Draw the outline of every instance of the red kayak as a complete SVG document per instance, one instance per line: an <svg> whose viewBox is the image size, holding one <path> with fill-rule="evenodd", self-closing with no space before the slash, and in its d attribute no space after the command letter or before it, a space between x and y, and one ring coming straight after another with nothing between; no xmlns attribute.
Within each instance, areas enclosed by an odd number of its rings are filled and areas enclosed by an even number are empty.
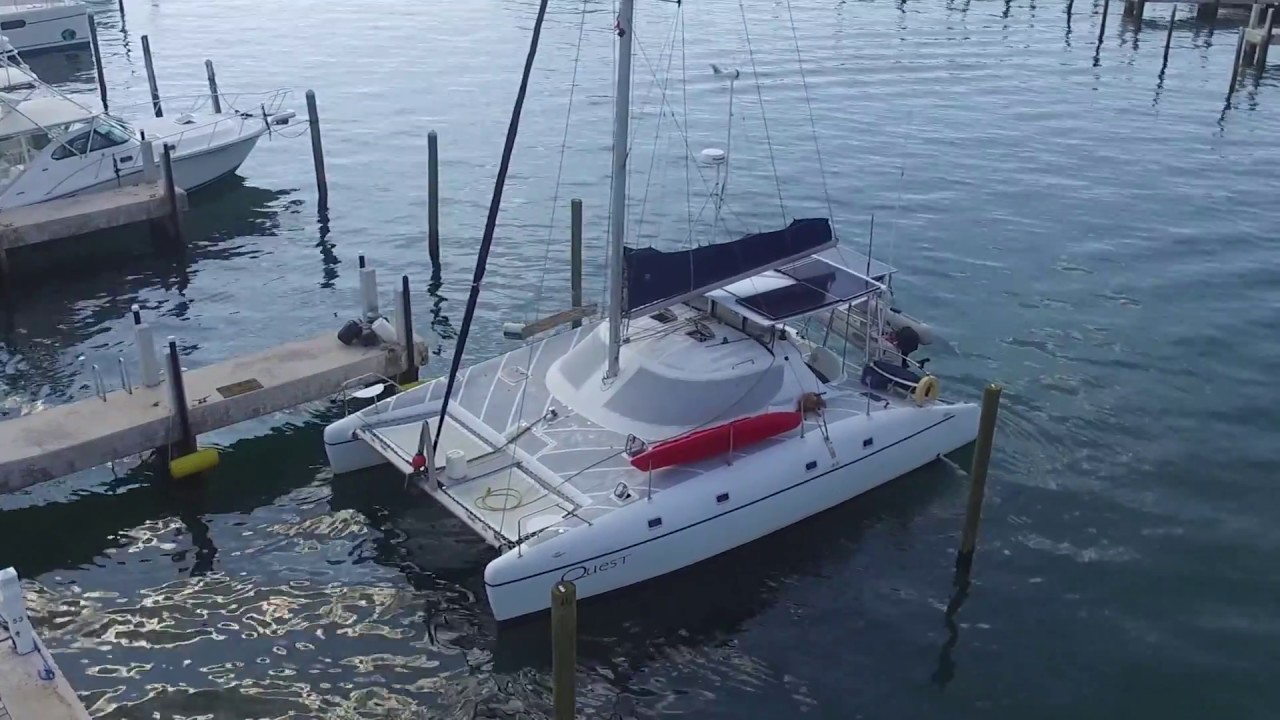
<svg viewBox="0 0 1280 720"><path fill-rule="evenodd" d="M691 463L711 457L727 454L730 450L744 447L792 430L801 425L802 415L800 411L778 411L742 418L717 426L694 431L688 434L655 444L629 460L633 466L642 471L651 471L679 464Z"/></svg>

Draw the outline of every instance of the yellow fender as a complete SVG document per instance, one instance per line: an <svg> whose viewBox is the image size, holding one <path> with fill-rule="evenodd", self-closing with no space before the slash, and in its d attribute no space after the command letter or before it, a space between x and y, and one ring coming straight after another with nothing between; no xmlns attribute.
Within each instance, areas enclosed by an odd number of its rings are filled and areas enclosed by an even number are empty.
<svg viewBox="0 0 1280 720"><path fill-rule="evenodd" d="M219 455L217 450L212 448L205 448L188 455L173 459L169 464L170 475L175 479L180 479L211 470L219 464Z"/></svg>
<svg viewBox="0 0 1280 720"><path fill-rule="evenodd" d="M913 395L913 397L916 403L921 406L938 398L940 389L940 382L935 376L927 375L919 381Z"/></svg>

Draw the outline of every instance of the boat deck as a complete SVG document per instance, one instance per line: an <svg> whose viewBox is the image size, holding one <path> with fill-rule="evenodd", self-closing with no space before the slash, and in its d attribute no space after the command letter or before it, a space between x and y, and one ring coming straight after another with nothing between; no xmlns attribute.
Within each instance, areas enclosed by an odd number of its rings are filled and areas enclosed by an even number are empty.
<svg viewBox="0 0 1280 720"><path fill-rule="evenodd" d="M461 370L433 465L441 486L425 487L496 546L515 544L552 525L567 527L590 521L621 506L679 484L731 460L736 462L785 439L784 435L733 452L732 458L717 458L646 474L632 467L626 454L627 434L610 430L579 414L552 395L546 380L552 363L592 335L597 326L589 325L530 343L524 347ZM358 433L408 475L422 433L422 418L379 425L376 413ZM873 394L871 403L857 382L840 378L824 387L825 422L911 403L897 395ZM674 327L650 327L642 321L632 321L631 336L658 331L684 333L697 320L705 328L709 322L726 342L707 342L708 352L723 352L722 345L739 340L755 343L735 330L686 307ZM463 450L468 460L466 480L449 479L445 471L447 450ZM420 401L437 409L446 389L444 377L428 383ZM626 483L632 494L622 500L614 495L619 483ZM806 432L818 431L814 419L804 421ZM438 410L431 419L431 432L437 431Z"/></svg>

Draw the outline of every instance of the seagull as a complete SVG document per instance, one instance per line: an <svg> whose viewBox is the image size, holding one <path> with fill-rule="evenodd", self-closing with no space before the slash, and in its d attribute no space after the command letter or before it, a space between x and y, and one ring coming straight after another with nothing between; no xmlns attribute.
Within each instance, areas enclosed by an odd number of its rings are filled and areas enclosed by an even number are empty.
<svg viewBox="0 0 1280 720"><path fill-rule="evenodd" d="M715 75L728 75L730 80L737 80L740 76L740 71L736 68L726 70L713 63L711 65L712 70Z"/></svg>

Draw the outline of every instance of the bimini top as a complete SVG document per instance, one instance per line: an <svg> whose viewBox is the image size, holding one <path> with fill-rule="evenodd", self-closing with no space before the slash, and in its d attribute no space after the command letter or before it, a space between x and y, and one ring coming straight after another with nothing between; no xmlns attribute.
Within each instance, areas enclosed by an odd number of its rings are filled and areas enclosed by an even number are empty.
<svg viewBox="0 0 1280 720"><path fill-rule="evenodd" d="M883 288L881 284L859 273L822 257L809 257L744 280L739 281L707 294L707 297L760 324L774 325L823 310L860 301L874 292Z"/></svg>
<svg viewBox="0 0 1280 720"><path fill-rule="evenodd" d="M737 282L803 259L836 246L828 218L795 219L786 229L747 235L735 241L694 248L690 250L665 252L650 248L624 248L625 290L623 304L623 314L631 317L656 309L668 307Z"/></svg>
<svg viewBox="0 0 1280 720"><path fill-rule="evenodd" d="M48 128L75 122L92 120L96 113L65 97L43 97L29 100L13 105L5 105L0 116L0 137L6 137L43 130Z"/></svg>

